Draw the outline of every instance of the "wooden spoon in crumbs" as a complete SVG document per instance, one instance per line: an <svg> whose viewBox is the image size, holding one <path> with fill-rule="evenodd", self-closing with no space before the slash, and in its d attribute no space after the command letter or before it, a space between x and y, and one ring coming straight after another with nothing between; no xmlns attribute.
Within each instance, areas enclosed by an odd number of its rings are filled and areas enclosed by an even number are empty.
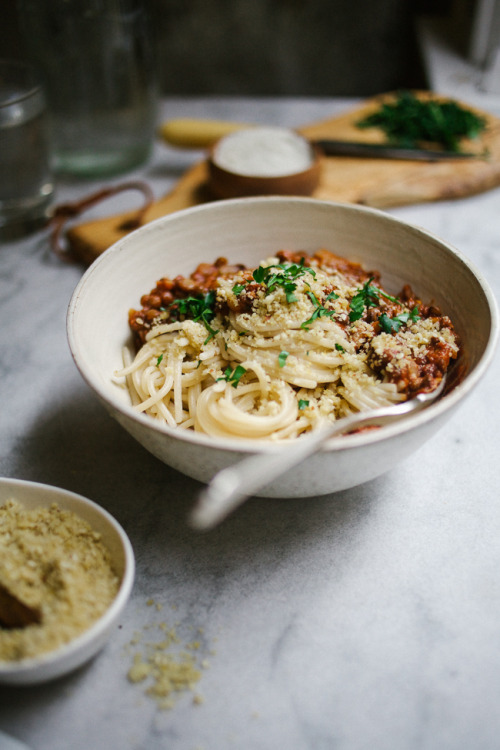
<svg viewBox="0 0 500 750"><path fill-rule="evenodd" d="M22 601L8 590L4 585L0 583L0 626L7 628L18 628L41 622L42 618L41 608L32 606Z"/></svg>

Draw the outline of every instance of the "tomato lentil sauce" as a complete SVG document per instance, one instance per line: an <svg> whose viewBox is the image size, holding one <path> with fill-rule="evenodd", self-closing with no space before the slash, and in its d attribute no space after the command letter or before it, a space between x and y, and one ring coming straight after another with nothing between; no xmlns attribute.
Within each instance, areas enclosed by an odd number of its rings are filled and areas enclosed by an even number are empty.
<svg viewBox="0 0 500 750"><path fill-rule="evenodd" d="M238 296L236 312L250 311L254 300L262 287L252 279L253 270L242 264L230 264L226 258L220 257L213 263L200 263L190 276L162 277L150 292L140 297L141 310L129 310L129 322L137 351L144 343L148 333L157 323L178 319L176 301L192 297L202 298L217 287L218 280L222 277L230 277L239 272L249 271L243 276L249 280L243 293ZM392 380L389 373L389 381L396 383L399 391L404 392L410 397L418 392L431 391L437 387L456 355L448 344L434 337L426 347L425 353L405 360L403 367L399 367ZM452 322L436 305L423 303L409 285L405 285L396 300L380 296L377 304L364 308L362 320L372 326L372 336L381 333L380 316L385 313L390 319L402 312L403 306L417 310L420 318L438 322L440 330L447 328L458 342ZM380 273L376 271L367 271L359 264L348 260L323 248L312 255L294 251L281 250L276 255L280 263L302 263L306 266L317 264L336 271L352 280L353 285L362 285L369 281L380 288ZM389 348L381 356L370 356L369 365L378 374L387 368L393 354ZM362 350L367 341L361 334L356 344L358 352ZM348 326L350 321L347 315L343 321L341 317L336 319L339 325Z"/></svg>
<svg viewBox="0 0 500 750"><path fill-rule="evenodd" d="M142 296L140 300L141 307L139 311L133 309L129 310L129 324L134 336L135 345L138 349L144 343L146 335L160 316L165 320L165 311L175 309L174 301L192 296L200 298L215 288L219 276L230 276L246 268L243 264L230 265L225 257L219 257L213 264L207 263L201 263L189 277L178 275L172 280L166 277L161 278L150 292Z"/></svg>

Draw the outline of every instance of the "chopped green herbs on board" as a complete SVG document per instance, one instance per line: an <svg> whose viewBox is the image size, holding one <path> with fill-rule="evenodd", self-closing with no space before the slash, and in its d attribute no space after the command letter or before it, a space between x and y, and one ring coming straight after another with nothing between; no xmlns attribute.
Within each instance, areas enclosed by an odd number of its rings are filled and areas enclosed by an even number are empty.
<svg viewBox="0 0 500 750"><path fill-rule="evenodd" d="M401 91L394 102L383 103L377 111L355 123L359 129L378 128L382 130L390 143L405 147L419 147L426 143L432 143L451 151L460 151L460 140L464 138L476 139L486 126L485 118L464 107L454 100L444 100L420 99L408 91Z"/></svg>
<svg viewBox="0 0 500 750"><path fill-rule="evenodd" d="M228 366L224 372L224 376L217 378L217 382L218 381L224 380L229 383L235 388L236 388L242 376L246 373L246 369L242 365L237 365L233 370Z"/></svg>

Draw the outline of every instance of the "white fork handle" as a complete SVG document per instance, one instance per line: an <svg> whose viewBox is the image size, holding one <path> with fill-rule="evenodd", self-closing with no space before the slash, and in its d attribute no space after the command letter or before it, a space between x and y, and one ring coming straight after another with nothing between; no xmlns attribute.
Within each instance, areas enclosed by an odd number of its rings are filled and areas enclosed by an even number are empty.
<svg viewBox="0 0 500 750"><path fill-rule="evenodd" d="M293 467L298 465L315 452L318 447L328 438L368 424L384 424L406 413L420 409L425 405L425 400L418 397L389 407L351 415L326 428L319 429L284 446L280 446L266 454L256 454L218 472L207 486L201 493L190 517L191 526L199 530L206 530L214 527L246 499L254 494Z"/></svg>

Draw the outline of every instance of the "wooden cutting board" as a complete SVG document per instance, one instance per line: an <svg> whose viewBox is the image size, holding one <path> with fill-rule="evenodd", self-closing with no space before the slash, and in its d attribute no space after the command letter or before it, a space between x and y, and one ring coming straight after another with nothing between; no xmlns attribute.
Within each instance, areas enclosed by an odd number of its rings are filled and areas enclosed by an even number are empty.
<svg viewBox="0 0 500 750"><path fill-rule="evenodd" d="M480 139L463 144L463 149L481 153L486 149L489 157L460 161L425 162L343 157L323 157L320 183L312 195L318 199L360 204L381 209L424 202L457 199L485 191L500 185L500 119L483 112L478 113L486 118L487 126ZM129 231L122 226L134 213L127 213L79 224L67 232L68 248L84 263L90 263L100 254ZM310 139L330 138L374 142L383 142L384 135L376 129L361 130L356 127L356 122L380 107L381 103L395 96L389 93L371 99L339 116L302 127L297 130ZM207 184L207 161L201 161L188 170L169 193L149 207L143 219L145 223L175 211L200 204L211 200ZM429 97L429 93L422 93L418 96Z"/></svg>

